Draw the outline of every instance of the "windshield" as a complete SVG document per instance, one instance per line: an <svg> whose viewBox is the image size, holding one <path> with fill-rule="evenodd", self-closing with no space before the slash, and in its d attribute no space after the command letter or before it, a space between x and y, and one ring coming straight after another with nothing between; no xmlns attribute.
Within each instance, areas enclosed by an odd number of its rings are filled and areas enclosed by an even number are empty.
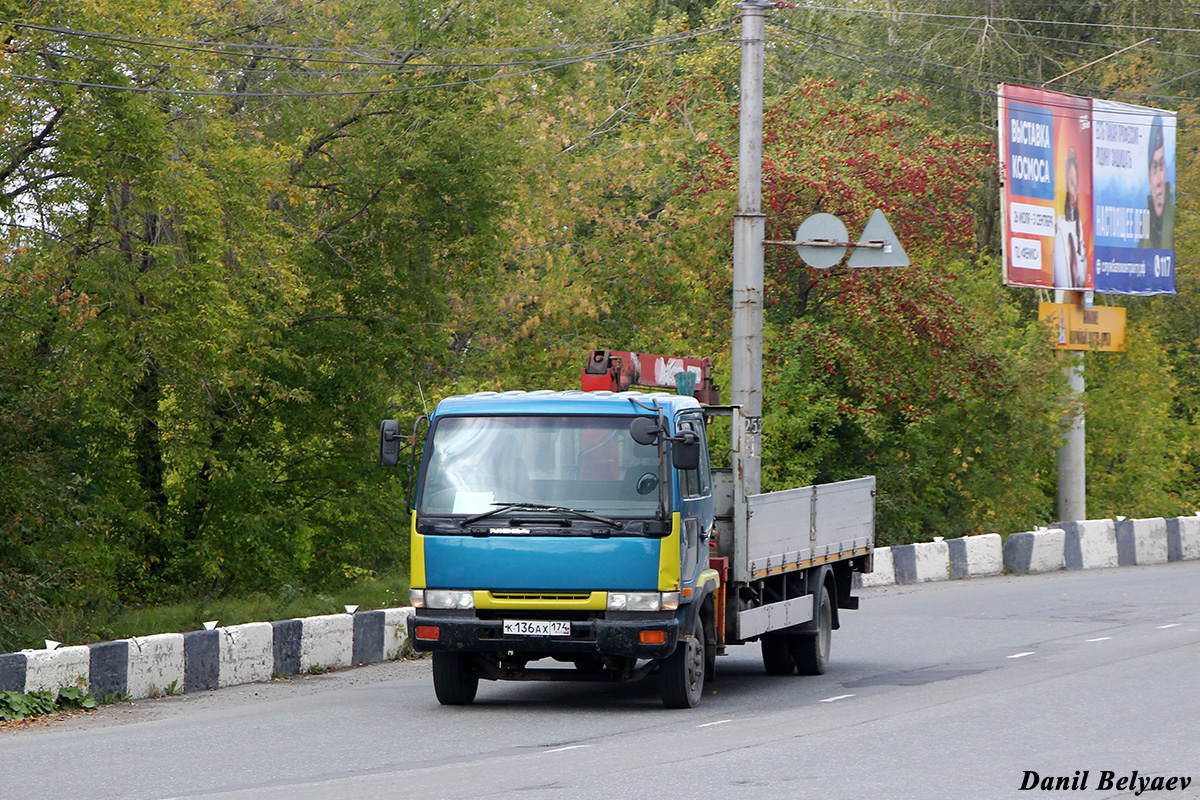
<svg viewBox="0 0 1200 800"><path fill-rule="evenodd" d="M496 509L495 504L538 504L598 512L610 516L653 517L658 506L659 459L655 445L638 445L629 434L630 417L532 416L485 416L481 417L443 417L437 421L428 453L417 511L424 514L479 514Z"/></svg>

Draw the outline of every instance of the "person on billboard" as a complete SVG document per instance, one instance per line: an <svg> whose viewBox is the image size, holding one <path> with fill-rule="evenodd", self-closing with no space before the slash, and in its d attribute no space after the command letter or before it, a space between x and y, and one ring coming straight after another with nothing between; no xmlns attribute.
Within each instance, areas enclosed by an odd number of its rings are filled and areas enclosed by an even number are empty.
<svg viewBox="0 0 1200 800"><path fill-rule="evenodd" d="M1080 167L1076 151L1073 146L1068 148L1066 164L1066 191L1063 213L1055 219L1055 235L1053 251L1053 288L1066 289L1086 287L1087 269L1086 250L1079 207Z"/></svg>
<svg viewBox="0 0 1200 800"><path fill-rule="evenodd" d="M1148 200L1148 222L1144 235L1139 241L1139 247L1158 249L1173 249L1173 231L1175 215L1172 186L1166 179L1166 164L1165 141L1162 117L1156 116L1150 129L1148 157L1149 191Z"/></svg>

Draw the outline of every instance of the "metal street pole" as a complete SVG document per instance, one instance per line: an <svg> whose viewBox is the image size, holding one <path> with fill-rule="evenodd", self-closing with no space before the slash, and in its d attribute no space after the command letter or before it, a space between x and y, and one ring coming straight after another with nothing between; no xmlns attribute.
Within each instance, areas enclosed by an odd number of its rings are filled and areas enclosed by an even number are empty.
<svg viewBox="0 0 1200 800"><path fill-rule="evenodd" d="M765 217L761 209L762 147L762 112L765 23L766 11L775 4L764 0L746 0L739 4L742 14L738 207L734 220L734 253L732 299L731 403L741 405L745 429L733 432L735 459L745 495L761 492L762 347L763 291Z"/></svg>

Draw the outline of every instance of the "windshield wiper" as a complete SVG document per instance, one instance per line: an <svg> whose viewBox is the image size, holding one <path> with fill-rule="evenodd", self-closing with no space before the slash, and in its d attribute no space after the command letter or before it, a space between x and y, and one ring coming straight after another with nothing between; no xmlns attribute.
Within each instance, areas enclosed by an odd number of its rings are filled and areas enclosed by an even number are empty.
<svg viewBox="0 0 1200 800"><path fill-rule="evenodd" d="M593 514L585 510L566 507L540 504L529 502L493 502L492 505L497 507L491 510L465 518L459 523L462 528L503 512L516 509L565 513L572 514L578 518L601 523L616 528L622 527L621 523L609 518Z"/></svg>

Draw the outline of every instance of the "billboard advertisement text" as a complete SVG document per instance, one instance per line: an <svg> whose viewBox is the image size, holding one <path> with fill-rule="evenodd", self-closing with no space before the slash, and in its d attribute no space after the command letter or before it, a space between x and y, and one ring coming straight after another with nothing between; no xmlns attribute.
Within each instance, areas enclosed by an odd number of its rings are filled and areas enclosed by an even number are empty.
<svg viewBox="0 0 1200 800"><path fill-rule="evenodd" d="M1176 115L1171 112L1109 101L1093 100L1040 89L1003 84L999 91L1000 144L1003 174L1002 206L1005 282L1010 285L1116 294L1174 294L1174 223Z"/></svg>
<svg viewBox="0 0 1200 800"><path fill-rule="evenodd" d="M1005 239L1006 282L1012 285L1083 290L1092 288L1091 183L1092 155L1090 100L1064 94L1004 84L1000 96L1000 138L1005 174L1003 204Z"/></svg>
<svg viewBox="0 0 1200 800"><path fill-rule="evenodd" d="M1095 291L1122 294L1155 294L1174 293L1174 208L1176 119L1174 113L1114 102L1093 100L1093 192L1095 212Z"/></svg>

